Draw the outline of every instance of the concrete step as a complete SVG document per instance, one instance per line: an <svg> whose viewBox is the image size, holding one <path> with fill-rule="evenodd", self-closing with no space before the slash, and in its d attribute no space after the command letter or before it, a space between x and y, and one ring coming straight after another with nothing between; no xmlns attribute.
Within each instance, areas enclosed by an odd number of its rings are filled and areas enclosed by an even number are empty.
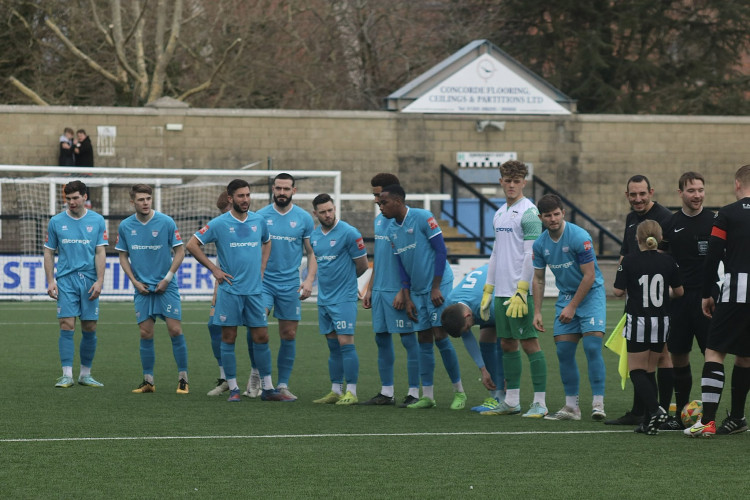
<svg viewBox="0 0 750 500"><path fill-rule="evenodd" d="M475 242L468 241L464 242L446 241L446 246L448 250L448 254L478 255L479 253ZM449 224L449 221L441 219L438 222L443 233L443 238L463 237L467 237Z"/></svg>

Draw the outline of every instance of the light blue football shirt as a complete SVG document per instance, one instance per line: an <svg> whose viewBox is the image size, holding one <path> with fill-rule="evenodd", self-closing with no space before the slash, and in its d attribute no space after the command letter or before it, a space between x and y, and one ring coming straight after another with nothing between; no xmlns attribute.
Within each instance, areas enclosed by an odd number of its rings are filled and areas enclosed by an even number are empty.
<svg viewBox="0 0 750 500"><path fill-rule="evenodd" d="M563 233L557 242L553 241L546 229L533 244L533 266L537 269L542 269L548 266L555 276L557 287L561 294L575 294L583 277L580 266L593 261L595 269L595 279L592 289L603 286L604 281L596 260L591 236L582 228L572 223L566 221Z"/></svg>
<svg viewBox="0 0 750 500"><path fill-rule="evenodd" d="M442 232L433 214L427 210L407 207L407 214L400 225L394 218L389 227L389 237L391 241L393 253L399 257L411 281L411 293L429 293L432 288L435 265L435 252L431 245L429 240ZM453 273L451 267L446 263L444 273L440 284L453 286Z"/></svg>
<svg viewBox="0 0 750 500"><path fill-rule="evenodd" d="M316 227L311 236L311 242L318 266L317 278L318 282L318 301L327 304L335 304L345 302L356 302L358 298L358 287L356 271L356 266L353 260L366 255L366 248L362 237L359 231L344 221L338 220L328 233L324 234L321 226Z"/></svg>
<svg viewBox="0 0 750 500"><path fill-rule="evenodd" d="M270 237L265 220L254 212L248 212L245 221L240 221L229 211L213 219L195 234L196 238L204 245L211 242L215 242L217 250L218 258L222 271L232 276L230 286L225 280L219 285L221 289L228 293L239 295L253 295L262 293L261 269L262 261L262 244L269 241Z"/></svg>
<svg viewBox="0 0 750 500"><path fill-rule="evenodd" d="M272 251L268 261L264 276L265 281L284 286L299 284L299 269L303 253L304 238L309 238L314 228L312 216L303 209L295 205L285 214L278 212L274 205L270 204L256 213L265 219L272 242Z"/></svg>
<svg viewBox="0 0 750 500"><path fill-rule="evenodd" d="M58 251L58 258L56 274L57 278L76 272L80 273L93 280L97 279L95 264L95 258L96 247L108 245L108 239L104 217L90 209L79 219L71 217L66 210L52 217L48 223L47 238L44 247Z"/></svg>
<svg viewBox="0 0 750 500"><path fill-rule="evenodd" d="M391 221L379 213L374 222L374 260L373 264L374 276L373 291L399 291L401 287L398 265L398 258L393 252L388 233Z"/></svg>
<svg viewBox="0 0 750 500"><path fill-rule="evenodd" d="M137 280L147 285L152 289L162 280L169 270L172 264L172 254L171 249L183 244L182 240L175 222L170 216L154 210L151 218L144 224L133 214L121 222L118 229L118 237L115 250L127 252L133 272ZM176 280L172 280L168 285L177 287Z"/></svg>
<svg viewBox="0 0 750 500"><path fill-rule="evenodd" d="M474 324L487 323L495 323L495 314L494 307L489 307L490 315L489 320L485 322L480 316L481 302L483 294L483 289L487 278L488 263L466 274L459 284L453 289L446 299L446 305L461 303L469 307L473 314Z"/></svg>

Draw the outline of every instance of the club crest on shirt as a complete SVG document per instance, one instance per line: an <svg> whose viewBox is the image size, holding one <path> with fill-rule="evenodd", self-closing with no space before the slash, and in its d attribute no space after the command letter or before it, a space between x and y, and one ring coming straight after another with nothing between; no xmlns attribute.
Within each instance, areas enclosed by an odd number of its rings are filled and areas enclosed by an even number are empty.
<svg viewBox="0 0 750 500"><path fill-rule="evenodd" d="M152 234L152 237L157 237L159 233L159 231L157 230L153 230L151 234Z"/></svg>
<svg viewBox="0 0 750 500"><path fill-rule="evenodd" d="M331 247L335 246L336 242L336 240L330 240L330 245Z"/></svg>
<svg viewBox="0 0 750 500"><path fill-rule="evenodd" d="M563 246L562 248L562 252L564 253L568 253L569 251L569 247L567 246Z"/></svg>
<svg viewBox="0 0 750 500"><path fill-rule="evenodd" d="M297 222L298 221L290 221L290 223L289 223L291 228L296 228Z"/></svg>
<svg viewBox="0 0 750 500"><path fill-rule="evenodd" d="M409 234L413 234L414 230L413 228L409 228L405 231ZM434 230L434 227L433 228Z"/></svg>
<svg viewBox="0 0 750 500"><path fill-rule="evenodd" d="M438 224L434 217L430 217L427 222L428 222L429 227L434 230L435 229L438 227Z"/></svg>
<svg viewBox="0 0 750 500"><path fill-rule="evenodd" d="M90 233L91 232L93 231L93 226L86 226L86 231Z"/></svg>
<svg viewBox="0 0 750 500"><path fill-rule="evenodd" d="M252 225L250 226L252 231L255 232L257 231L257 227L256 225Z"/></svg>
<svg viewBox="0 0 750 500"><path fill-rule="evenodd" d="M226 322L227 316L225 315L220 315L219 317L221 322Z"/></svg>

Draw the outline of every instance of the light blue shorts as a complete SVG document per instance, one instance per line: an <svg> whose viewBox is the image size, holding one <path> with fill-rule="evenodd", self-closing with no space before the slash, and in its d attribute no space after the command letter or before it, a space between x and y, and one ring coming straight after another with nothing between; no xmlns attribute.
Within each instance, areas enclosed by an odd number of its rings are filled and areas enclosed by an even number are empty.
<svg viewBox="0 0 750 500"><path fill-rule="evenodd" d="M96 281L80 273L72 273L57 279L58 294L57 305L57 318L79 317L83 321L97 321L99 316L99 299L89 300L90 293L88 292Z"/></svg>
<svg viewBox="0 0 750 500"><path fill-rule="evenodd" d="M299 286L297 285L290 287L282 287L264 281L262 295L265 308L269 311L273 310L273 316L278 319L283 320L301 321L301 301L299 297Z"/></svg>
<svg viewBox="0 0 750 500"><path fill-rule="evenodd" d="M134 295L134 301L136 320L138 324L150 318L153 319L160 318L163 320L166 318L181 320L181 301L178 287L169 285L163 294L150 293L146 296L139 293Z"/></svg>
<svg viewBox="0 0 750 500"><path fill-rule="evenodd" d="M244 325L253 328L267 326L267 317L261 294L255 295L238 295L229 293L219 288L217 295L213 324L224 326L239 326Z"/></svg>
<svg viewBox="0 0 750 500"><path fill-rule="evenodd" d="M598 287L591 290L579 305L573 318L570 323L564 324L559 321L559 316L562 311L569 303L573 296L569 294L560 294L556 303L556 312L553 330L554 336L566 334L580 334L588 332L604 332L606 327L606 297L604 287Z"/></svg>
<svg viewBox="0 0 750 500"><path fill-rule="evenodd" d="M396 334L407 333L411 333L415 331L414 325L412 321L407 315L405 310L395 310L392 305L398 291L374 291L372 293L372 319L373 331L376 333L392 333Z"/></svg>
<svg viewBox="0 0 750 500"><path fill-rule="evenodd" d="M318 303L318 312L319 330L321 334L325 335L334 332L340 335L354 335L357 315L357 302L345 302L333 305L325 305Z"/></svg>
<svg viewBox="0 0 750 500"><path fill-rule="evenodd" d="M435 307L431 299L431 292L421 294L416 294L412 293L411 298L417 309L417 321L414 327L414 331L422 331L427 330L433 327L437 327L442 326L441 319L442 312L447 306L445 300L440 307ZM441 293L446 299L452 290L452 284L441 285Z"/></svg>

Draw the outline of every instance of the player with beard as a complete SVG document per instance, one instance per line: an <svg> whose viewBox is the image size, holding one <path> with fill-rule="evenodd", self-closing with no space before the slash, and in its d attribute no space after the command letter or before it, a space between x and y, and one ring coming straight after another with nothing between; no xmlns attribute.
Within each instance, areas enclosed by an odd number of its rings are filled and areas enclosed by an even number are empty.
<svg viewBox="0 0 750 500"><path fill-rule="evenodd" d="M334 202L329 195L324 193L317 195L313 201L314 213L320 224L312 233L310 240L318 265L318 320L320 334L325 335L330 352L328 361L329 373L332 385L330 393L312 402L320 404L353 405L358 403L357 386L359 367L359 361L354 342L357 315L358 287L357 279L368 269L367 253L361 234L357 229L343 221L337 219ZM346 380L346 392L343 391L343 381Z"/></svg>
<svg viewBox="0 0 750 500"><path fill-rule="evenodd" d="M279 392L273 388L271 381L271 357L268 345L267 318L262 297L262 278L271 249L271 241L264 219L249 210L250 200L250 186L245 180L235 179L228 184L227 192L232 204L231 210L213 219L192 237L186 248L201 264L211 271L219 286L216 302L214 322L222 326L221 358L230 392L229 402L237 402L241 400L236 373L235 343L238 326L245 325L250 328L256 361L263 376L263 387L262 400L283 400ZM208 259L201 246L215 241L220 267Z"/></svg>
<svg viewBox="0 0 750 500"><path fill-rule="evenodd" d="M264 218L273 242L273 252L269 257L263 279L263 300L268 315L272 309L274 317L278 319L280 340L280 346L277 359L278 390L285 398L292 401L298 398L289 391L288 385L296 355L296 335L298 324L301 318L301 301L310 297L317 269L310 240L314 225L312 217L307 211L292 203L293 196L296 192L294 177L287 173L280 173L274 178L272 186L273 202L255 213ZM255 365L251 342L248 342L253 365L247 389L243 394L249 397L258 397L261 392L261 381L259 372ZM301 283L299 270L304 252L307 256L307 276Z"/></svg>

